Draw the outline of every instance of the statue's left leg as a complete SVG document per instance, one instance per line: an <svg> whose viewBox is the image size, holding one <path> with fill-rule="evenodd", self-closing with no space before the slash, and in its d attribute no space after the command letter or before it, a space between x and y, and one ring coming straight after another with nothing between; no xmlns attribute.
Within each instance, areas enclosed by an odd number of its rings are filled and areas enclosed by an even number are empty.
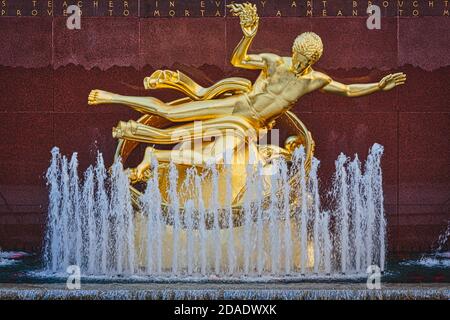
<svg viewBox="0 0 450 320"><path fill-rule="evenodd" d="M147 114L152 114L160 116L174 122L184 122L188 121L212 119L220 116L231 115L237 103L243 99L243 95L238 95L220 99L197 101L192 101L173 106L153 97L129 96L124 96L100 90L92 90L87 101L90 105L107 104L123 104L139 112Z"/></svg>
<svg viewBox="0 0 450 320"><path fill-rule="evenodd" d="M135 168L128 169L130 179L133 183L145 180L145 172L152 166L153 158L159 163L173 163L179 165L204 167L212 164L217 165L233 164L242 159L237 156L243 152L247 154L254 152L253 144L248 145L241 138L233 136L226 137L220 137L211 142L201 142L196 146L194 141L188 141L182 144L181 147L170 150L162 150L151 147L147 147L144 153L144 156L140 164Z"/></svg>
<svg viewBox="0 0 450 320"><path fill-rule="evenodd" d="M204 158L202 153L195 150L184 149L166 150L162 150L151 147L147 147L144 153L144 156L141 162L136 168L132 168L128 169L131 182L136 182L144 180L144 176L146 171L152 166L152 162L153 158L157 160L158 164L162 162L167 163L171 162L177 164L188 165L186 166L203 165L204 163Z"/></svg>

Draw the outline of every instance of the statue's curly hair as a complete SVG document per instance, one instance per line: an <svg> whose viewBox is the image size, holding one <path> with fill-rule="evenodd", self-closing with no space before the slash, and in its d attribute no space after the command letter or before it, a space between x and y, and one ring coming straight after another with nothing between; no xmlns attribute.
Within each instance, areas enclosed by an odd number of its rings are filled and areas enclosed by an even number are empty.
<svg viewBox="0 0 450 320"><path fill-rule="evenodd" d="M319 60L323 52L323 45L320 36L313 32L304 32L298 36L295 40L292 48L293 52L296 52L304 56L309 59L312 64Z"/></svg>

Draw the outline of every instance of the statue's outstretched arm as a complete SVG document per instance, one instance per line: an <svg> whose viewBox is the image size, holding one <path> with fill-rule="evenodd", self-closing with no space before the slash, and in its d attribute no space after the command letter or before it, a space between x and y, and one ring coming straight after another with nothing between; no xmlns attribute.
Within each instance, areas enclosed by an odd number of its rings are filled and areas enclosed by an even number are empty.
<svg viewBox="0 0 450 320"><path fill-rule="evenodd" d="M380 81L375 83L359 84L353 84L347 85L336 81L329 78L329 83L321 89L323 92L335 94L348 97L358 97L367 95L375 92L382 91L388 91L399 85L403 85L406 80L406 74L399 72L401 73L390 74L381 79Z"/></svg>
<svg viewBox="0 0 450 320"><path fill-rule="evenodd" d="M267 66L263 58L257 54L248 54L248 50L256 34L258 28L259 18L256 11L256 6L249 3L242 4L232 4L228 5L232 14L239 17L241 26L244 36L234 50L231 59L231 64L234 66L249 69L263 69Z"/></svg>

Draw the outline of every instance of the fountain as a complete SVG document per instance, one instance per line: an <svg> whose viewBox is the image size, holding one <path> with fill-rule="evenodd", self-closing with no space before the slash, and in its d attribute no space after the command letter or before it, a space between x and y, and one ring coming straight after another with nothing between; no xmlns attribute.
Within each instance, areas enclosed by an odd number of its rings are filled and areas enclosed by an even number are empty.
<svg viewBox="0 0 450 320"><path fill-rule="evenodd" d="M78 178L76 153L69 159L54 148L47 178L50 194L49 214L44 257L46 270L55 273L63 273L69 265L77 264L85 275L129 276L136 275L160 278L252 278L264 276L277 278L320 275L363 274L369 265L375 264L384 267L386 250L385 240L386 226L383 208L382 181L380 162L384 148L376 143L370 150L363 172L357 155L352 161L342 154L338 157L332 189L332 207L326 209L321 205L318 176L319 161L314 158L309 176L304 169L305 153L302 147L296 149L291 166L281 160L274 165L276 169L271 178L271 191L268 204L261 188L261 166L249 166L247 179L248 187L244 198L243 213L240 219L233 217L230 204L223 208L218 205L218 193L229 192L230 183L220 183L214 165L201 174L192 169L183 182L193 197L181 205L177 187L178 174L176 165L169 166L169 211L164 210L158 174L152 176L139 200L142 210L134 210L127 176L120 161L115 161L108 176L100 153L97 158L97 163L86 170L83 179ZM202 180L212 174L213 187L211 204L207 207L196 194L201 194ZM299 185L293 187L289 181L298 176ZM295 196L301 200L294 204L289 200ZM158 164L154 158L151 166L156 168Z"/></svg>
<svg viewBox="0 0 450 320"><path fill-rule="evenodd" d="M450 219L447 223L447 226L443 232L439 234L437 241L433 244L431 253L422 254L420 258L411 260L402 261L401 264L404 265L415 266L419 266L427 268L444 268L450 266L450 252L448 249L448 240L450 236Z"/></svg>
<svg viewBox="0 0 450 320"><path fill-rule="evenodd" d="M447 224L447 226L445 230L439 235L437 243L435 248L434 253L437 254L441 253L445 247L448 242L448 240L450 236L450 219Z"/></svg>

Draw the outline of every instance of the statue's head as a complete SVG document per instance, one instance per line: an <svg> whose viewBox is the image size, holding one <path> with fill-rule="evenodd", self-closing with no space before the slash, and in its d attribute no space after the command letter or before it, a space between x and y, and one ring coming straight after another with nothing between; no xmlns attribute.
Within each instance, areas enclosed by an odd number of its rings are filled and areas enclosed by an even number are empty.
<svg viewBox="0 0 450 320"><path fill-rule="evenodd" d="M323 45L320 37L316 33L310 32L305 32L296 37L292 49L293 54L292 57L292 63L293 67L297 72L301 72L318 61L321 56L323 52Z"/></svg>

